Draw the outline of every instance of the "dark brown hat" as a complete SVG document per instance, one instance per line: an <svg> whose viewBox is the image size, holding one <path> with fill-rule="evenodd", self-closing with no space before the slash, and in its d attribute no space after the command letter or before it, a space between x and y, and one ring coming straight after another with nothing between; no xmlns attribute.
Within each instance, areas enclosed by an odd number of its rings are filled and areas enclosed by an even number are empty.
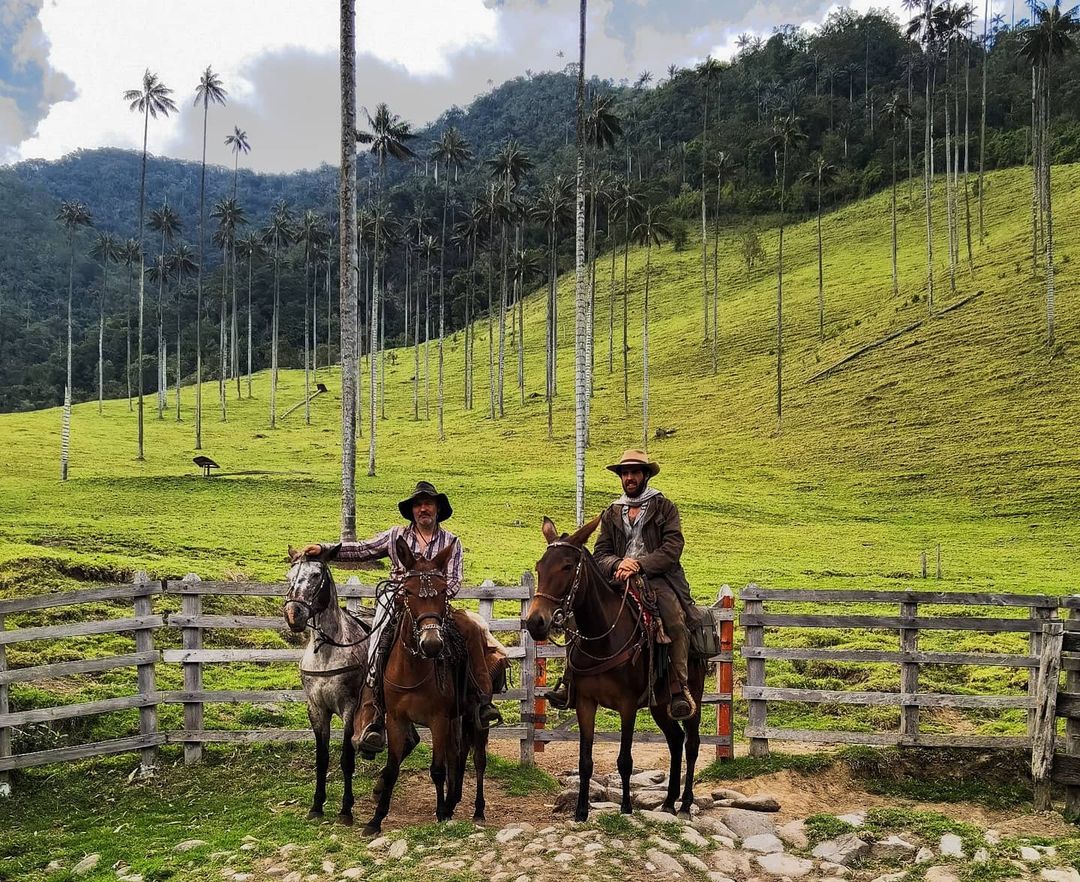
<svg viewBox="0 0 1080 882"><path fill-rule="evenodd" d="M651 477L655 476L660 470L659 464L649 458L646 452L636 449L626 449L619 462L606 466L607 469L618 474L625 468L640 468Z"/></svg>
<svg viewBox="0 0 1080 882"><path fill-rule="evenodd" d="M452 507L446 495L438 492L432 483L425 481L419 481L411 495L400 502L398 507L402 517L409 521L413 521L412 507L418 499L425 497L435 500L437 507L437 520L441 523L450 519L453 513Z"/></svg>

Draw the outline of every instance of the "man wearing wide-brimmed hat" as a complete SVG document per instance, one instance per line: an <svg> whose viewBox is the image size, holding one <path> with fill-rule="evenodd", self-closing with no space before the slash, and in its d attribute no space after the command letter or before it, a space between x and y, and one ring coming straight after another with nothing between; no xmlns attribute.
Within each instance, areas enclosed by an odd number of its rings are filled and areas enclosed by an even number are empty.
<svg viewBox="0 0 1080 882"><path fill-rule="evenodd" d="M336 558L339 562L364 562L389 557L391 562L390 581L399 581L407 574L396 549L398 537L404 538L416 559L433 559L448 546L453 548L446 571L448 597L453 598L461 587L463 554L460 539L442 526L454 513L446 494L439 492L429 481L419 481L412 493L397 505L401 515L409 522L407 526L396 525L366 541L343 541ZM378 684L382 677L384 659L381 650L383 633L393 616L392 595L384 592L376 601L375 615L369 645L368 675L359 717L365 725L356 742L357 749L369 756L385 748L384 713L380 705ZM492 703L492 683L486 654L491 642L485 625L470 614L456 610L455 622L464 635L470 656L470 676L480 697L480 722L485 727L502 722L500 713ZM322 545L314 544L306 547L303 553L314 556L321 553Z"/></svg>
<svg viewBox="0 0 1080 882"><path fill-rule="evenodd" d="M638 575L644 577L655 592L663 627L670 642L670 663L682 687L682 695L673 696L669 709L673 719L680 720L692 717L697 710L688 687L689 619L696 619L698 615L680 559L684 544L678 508L658 490L649 486L649 481L659 473L661 467L642 450L630 449L625 451L619 461L606 467L620 477L623 494L602 513L598 536L594 548L594 559L602 571L616 582L623 582Z"/></svg>

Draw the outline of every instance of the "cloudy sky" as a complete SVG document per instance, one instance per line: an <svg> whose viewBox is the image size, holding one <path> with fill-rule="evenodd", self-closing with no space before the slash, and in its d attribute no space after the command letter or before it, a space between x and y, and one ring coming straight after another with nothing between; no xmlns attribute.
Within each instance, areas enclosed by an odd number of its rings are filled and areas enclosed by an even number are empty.
<svg viewBox="0 0 1080 882"><path fill-rule="evenodd" d="M253 150L244 163L260 171L288 171L336 161L338 146L338 3L331 0L0 0L0 164L32 158L57 158L75 149L104 146L141 147L142 123L120 98L125 89L138 88L147 67L174 89L179 114L150 124L149 149L154 153L197 160L201 149L202 117L191 105L200 73L209 63L219 73L229 93L228 106L210 109L208 160L230 164L223 140L236 124L247 132ZM577 0L397 0L393 4L357 0L358 101L369 107L382 100L415 125L426 123L454 104L464 106L491 86L524 72L560 69L577 55ZM659 78L670 64L689 65L709 54L730 57L738 33L768 34L776 24L818 24L837 3L826 0L590 0L587 72L619 80L650 70ZM852 8L901 10L900 0L850 0Z"/></svg>

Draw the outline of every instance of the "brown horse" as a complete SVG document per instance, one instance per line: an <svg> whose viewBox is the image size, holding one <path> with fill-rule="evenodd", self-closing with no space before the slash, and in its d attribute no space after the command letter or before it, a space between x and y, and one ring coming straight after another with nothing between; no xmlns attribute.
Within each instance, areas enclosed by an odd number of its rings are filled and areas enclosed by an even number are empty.
<svg viewBox="0 0 1080 882"><path fill-rule="evenodd" d="M630 777L633 771L632 748L637 709L647 707L666 739L671 758L667 796L660 809L673 814L679 793L683 751L685 746L686 774L679 814L688 818L693 799L693 777L700 744L700 710L706 670L701 660L690 658L689 687L699 710L681 726L669 716L666 697L658 692L650 705L652 690L650 655L641 607L629 593L628 585L614 586L601 571L584 544L600 522L598 517L577 530L573 535L559 535L553 523L545 517L542 531L549 545L537 565L538 587L527 613L526 627L534 639L545 640L553 627L564 627L568 635L567 668L572 674L576 695L575 706L579 730L579 767L580 785L574 820L586 821L589 810L589 785L593 770L592 755L597 707L606 707L619 713L621 721L621 742L617 765L622 782L621 812L631 814ZM567 624L572 614L573 629Z"/></svg>
<svg viewBox="0 0 1080 882"><path fill-rule="evenodd" d="M463 613L450 608L444 567L453 549L449 546L430 561L415 557L405 540L398 538L397 551L406 573L396 590L402 610L392 646L386 659L383 678L388 749L388 760L375 786L377 801L375 813L362 832L366 835L377 835L387 814L402 762L417 743L415 725L428 726L433 741L430 774L436 790L436 820L450 820L461 797L468 748L473 748L477 779L474 820L484 820L484 779L488 733L474 725L475 701L465 693L464 674L467 663L462 639L452 620ZM459 651L454 651L452 643L459 642Z"/></svg>

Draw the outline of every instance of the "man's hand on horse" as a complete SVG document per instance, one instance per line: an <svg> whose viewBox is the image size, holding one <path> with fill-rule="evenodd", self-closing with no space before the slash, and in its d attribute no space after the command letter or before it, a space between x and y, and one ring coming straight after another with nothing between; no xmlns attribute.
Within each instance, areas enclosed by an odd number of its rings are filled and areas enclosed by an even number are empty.
<svg viewBox="0 0 1080 882"><path fill-rule="evenodd" d="M305 556L310 557L317 557L322 554L323 548L321 544L314 543L308 545L303 548L301 553Z"/></svg>
<svg viewBox="0 0 1080 882"><path fill-rule="evenodd" d="M625 581L641 571L641 566L638 560L631 558L623 558L619 563L616 569L615 578L618 581Z"/></svg>

